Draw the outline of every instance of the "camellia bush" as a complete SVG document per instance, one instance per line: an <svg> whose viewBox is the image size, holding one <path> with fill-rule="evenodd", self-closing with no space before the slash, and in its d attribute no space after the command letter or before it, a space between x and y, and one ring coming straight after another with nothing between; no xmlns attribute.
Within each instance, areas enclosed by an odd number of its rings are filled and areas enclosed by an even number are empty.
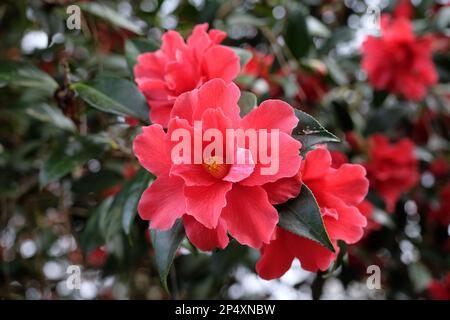
<svg viewBox="0 0 450 320"><path fill-rule="evenodd" d="M12 299L218 299L263 298L278 299L450 299L450 8L448 1L348 1L164 0L121 1L7 0L0 3L0 203L0 297Z"/></svg>

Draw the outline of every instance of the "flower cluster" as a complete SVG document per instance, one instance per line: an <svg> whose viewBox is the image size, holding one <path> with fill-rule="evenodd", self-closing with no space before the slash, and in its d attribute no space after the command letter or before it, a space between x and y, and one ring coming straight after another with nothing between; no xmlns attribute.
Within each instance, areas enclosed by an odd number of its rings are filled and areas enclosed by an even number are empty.
<svg viewBox="0 0 450 320"><path fill-rule="evenodd" d="M150 118L152 122L160 124L166 128L168 124L171 110L176 98L183 93L199 87L210 79L219 78L229 83L237 76L240 70L239 57L229 48L219 44L227 36L223 31L213 29L207 32L208 24L202 24L196 26L186 43L177 31L169 31L163 35L161 48L155 52L141 54L134 69L135 79L140 89L147 99L148 103L151 107L150 112Z"/></svg>
<svg viewBox="0 0 450 320"><path fill-rule="evenodd" d="M291 136L299 121L290 105L280 100L266 100L242 118L239 106L240 90L232 81L239 71L239 60L232 50L218 44L226 35L218 30L207 31L207 25L196 26L186 45L178 33L170 31L163 35L161 50L140 55L135 70L136 79L150 106L150 119L156 123L146 127L134 140L134 152L142 166L158 177L142 195L138 207L141 218L150 221L150 229L166 230L171 228L178 219L182 220L187 238L202 251L227 247L230 236L242 244L261 250L261 258L256 267L261 277L269 279L279 277L288 270L294 258L299 258L304 269L314 271L327 269L336 256L338 239L348 243L355 243L362 237L366 219L357 207L365 198L368 188L365 169L361 166L342 163L336 168L332 166L331 153L324 147L319 147L307 153L304 160L300 154L302 144ZM298 196L303 184L310 188L317 200L326 230L336 250L332 252L318 243L291 233L277 226L280 217L275 206ZM229 138L230 130L244 134ZM255 69L256 65L249 65L244 72ZM270 163L261 155L270 155ZM274 161L277 170L270 170ZM188 149L180 148L181 141ZM207 139L197 141L196 136ZM260 150L255 150L253 141Z"/></svg>
<svg viewBox="0 0 450 320"><path fill-rule="evenodd" d="M406 138L403 139L397 143L392 144L387 137L380 134L376 134L371 136L368 142L369 146L369 162L365 164L372 187L385 202L387 212L393 212L396 204L402 193L408 191L417 184L419 179L418 162L414 152L414 145L412 141Z"/></svg>
<svg viewBox="0 0 450 320"><path fill-rule="evenodd" d="M268 245L262 247L262 256L257 265L257 271L263 278L270 279L280 277L288 270L294 258L298 258L303 268L310 271L326 270L338 252L337 240L342 240L349 244L359 241L363 234L363 229L366 225L366 218L360 212L357 207L364 199L367 193L369 184L365 177L366 171L361 165L343 164L337 169L333 168L331 156L328 150L319 148L307 153L300 172L303 183L311 189L321 209L323 220L329 236L333 243L336 253L330 251L313 241L293 234L278 227L274 240Z"/></svg>
<svg viewBox="0 0 450 320"><path fill-rule="evenodd" d="M418 37L414 34L412 23L404 16L409 13L399 13L395 19L385 14L381 18L381 37L369 36L364 43L362 49L363 54L362 67L368 74L369 82L378 90L385 90L400 95L409 100L417 101L421 99L425 96L427 87L437 82L438 76L431 57L432 41L431 37Z"/></svg>
<svg viewBox="0 0 450 320"><path fill-rule="evenodd" d="M450 300L450 272L448 272L443 281L435 280L431 281L427 289L429 295L432 299L437 300Z"/></svg>

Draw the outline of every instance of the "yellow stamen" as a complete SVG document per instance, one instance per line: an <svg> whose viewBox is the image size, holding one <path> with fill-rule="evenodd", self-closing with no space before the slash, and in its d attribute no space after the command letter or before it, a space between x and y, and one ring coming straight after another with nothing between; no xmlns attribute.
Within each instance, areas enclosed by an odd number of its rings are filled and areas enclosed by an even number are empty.
<svg viewBox="0 0 450 320"><path fill-rule="evenodd" d="M203 166L207 172L208 171L213 177L220 179L226 176L229 170L229 168L227 164L223 163L223 161L221 157L214 156L207 159L203 162Z"/></svg>

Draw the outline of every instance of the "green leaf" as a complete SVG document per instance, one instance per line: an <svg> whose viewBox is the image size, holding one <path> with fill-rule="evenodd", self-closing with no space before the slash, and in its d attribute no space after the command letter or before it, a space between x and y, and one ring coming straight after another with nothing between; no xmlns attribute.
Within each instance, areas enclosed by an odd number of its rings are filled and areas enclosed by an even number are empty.
<svg viewBox="0 0 450 320"><path fill-rule="evenodd" d="M407 118L412 111L403 104L399 103L394 106L389 106L385 105L384 107L377 109L371 114L369 116L366 123L365 134L368 135L372 134L376 132L387 132L392 129L396 127L401 120Z"/></svg>
<svg viewBox="0 0 450 320"><path fill-rule="evenodd" d="M98 246L104 244L104 240L99 232L99 218L103 215L107 214L109 212L113 199L110 197L105 199L95 208L91 210L90 214L85 227L81 234L80 239L80 244L85 252L89 252L93 250Z"/></svg>
<svg viewBox="0 0 450 320"><path fill-rule="evenodd" d="M307 26L310 34L317 37L328 38L331 34L331 33L327 26L323 24L320 20L312 16L308 16L306 19Z"/></svg>
<svg viewBox="0 0 450 320"><path fill-rule="evenodd" d="M98 194L102 192L111 188L121 182L123 178L121 174L111 169L106 168L94 173L89 173L77 180L72 184L72 191L79 194L86 194L93 193Z"/></svg>
<svg viewBox="0 0 450 320"><path fill-rule="evenodd" d="M416 292L421 292L426 289L433 278L430 272L424 264L420 262L415 262L413 263L408 265L408 273L414 288L415 293Z"/></svg>
<svg viewBox="0 0 450 320"><path fill-rule="evenodd" d="M151 230L151 238L155 253L155 261L157 269L159 273L162 284L166 291L168 292L167 279L173 260L178 249L180 244L185 237L184 230L181 220L178 220L170 230L164 231L155 230Z"/></svg>
<svg viewBox="0 0 450 320"><path fill-rule="evenodd" d="M46 92L48 94L52 95L58 87L58 85L56 81L46 73L37 68L29 63L13 61L0 61L0 86L9 85L16 87L36 88Z"/></svg>
<svg viewBox="0 0 450 320"><path fill-rule="evenodd" d="M308 29L304 13L300 9L296 8L288 11L287 22L284 37L286 44L296 59L303 57L307 55L311 44L311 40Z"/></svg>
<svg viewBox="0 0 450 320"><path fill-rule="evenodd" d="M325 228L320 209L314 196L310 189L303 183L299 196L277 207L279 214L279 226L295 234L317 242L329 250L335 252L334 248Z"/></svg>
<svg viewBox="0 0 450 320"><path fill-rule="evenodd" d="M131 227L137 212L137 205L142 193L147 187L152 175L144 169L140 169L131 179L125 181L121 180L121 188L119 193L115 197L108 211L103 211L99 218L99 230L107 244L115 242L118 235L122 235L123 230L128 236L130 233ZM117 257L121 255L121 251L117 251ZM115 248L112 248L111 252L115 252Z"/></svg>
<svg viewBox="0 0 450 320"><path fill-rule="evenodd" d="M130 31L136 34L141 35L143 34L141 27L136 23L130 20L119 13L110 7L106 5L94 2L87 3L80 3L79 5L81 9L89 13L107 21L113 25Z"/></svg>
<svg viewBox="0 0 450 320"><path fill-rule="evenodd" d="M325 55L330 52L333 48L334 50L338 44L343 44L341 43L349 42L353 40L355 36L355 32L354 30L349 28L350 27L342 27L332 31L334 32L331 35L324 43L319 49L320 55Z"/></svg>
<svg viewBox="0 0 450 320"><path fill-rule="evenodd" d="M128 116L148 122L148 106L144 97L135 84L128 80L120 78L110 77L100 77L89 83L75 83L70 87L77 92L84 101L93 107L105 112L124 116Z"/></svg>
<svg viewBox="0 0 450 320"><path fill-rule="evenodd" d="M134 67L137 62L138 55L147 52L153 52L159 49L160 45L153 41L148 39L130 39L125 42L125 55L127 63L132 72Z"/></svg>
<svg viewBox="0 0 450 320"><path fill-rule="evenodd" d="M341 240L338 240L337 243L339 247L339 251L338 255L336 259L333 263L332 265L323 276L324 278L328 278L332 276L339 267L343 265L345 256L346 256L347 250L347 246L345 242Z"/></svg>
<svg viewBox="0 0 450 320"><path fill-rule="evenodd" d="M257 106L257 98L253 93L246 91L242 91L241 94L238 104L240 108L240 113L241 117L245 116L247 114L253 109Z"/></svg>
<svg viewBox="0 0 450 320"><path fill-rule="evenodd" d="M242 48L236 47L229 47L234 50L237 55L239 56L240 60L240 65L241 69L250 61L253 56L253 54L248 50Z"/></svg>
<svg viewBox="0 0 450 320"><path fill-rule="evenodd" d="M85 164L89 160L96 157L99 157L104 149L104 147L85 138L77 138L75 139L65 140L61 142L53 149L48 158L44 163L39 173L39 181L41 188L47 185L51 182L56 181L72 171L78 166Z"/></svg>
<svg viewBox="0 0 450 320"><path fill-rule="evenodd" d="M338 64L335 59L331 58L325 58L325 63L328 68L331 77L335 83L341 86L348 84L349 82L347 75L343 69Z"/></svg>
<svg viewBox="0 0 450 320"><path fill-rule="evenodd" d="M313 145L325 143L330 142L339 142L340 140L334 135L328 131L314 118L308 114L302 111L295 109L295 113L299 121L297 127L293 129L292 135L295 139L299 140L302 144L302 150L304 151L310 149Z"/></svg>
<svg viewBox="0 0 450 320"><path fill-rule="evenodd" d="M252 15L239 13L233 13L228 17L226 21L228 26L235 26L237 25L246 26L265 27L271 22L267 20L269 19L263 18L258 18Z"/></svg>
<svg viewBox="0 0 450 320"><path fill-rule="evenodd" d="M379 107L383 105L384 101L385 101L389 94L387 91L382 91L374 90L373 95L373 104L375 107Z"/></svg>
<svg viewBox="0 0 450 320"><path fill-rule="evenodd" d="M450 7L445 7L443 8L442 8L438 11L437 16L435 22L438 29L440 31L444 33L449 31L450 27Z"/></svg>
<svg viewBox="0 0 450 320"><path fill-rule="evenodd" d="M61 129L69 131L74 132L76 129L75 125L72 120L66 117L60 110L45 103L40 104L31 106L26 109L26 113L34 118L44 122L49 123Z"/></svg>
<svg viewBox="0 0 450 320"><path fill-rule="evenodd" d="M140 198L145 189L148 187L149 183L153 176L144 169L140 169L133 178L124 185L122 191L126 196L123 204L122 211L122 227L127 236L130 232L131 226L137 213L137 206Z"/></svg>

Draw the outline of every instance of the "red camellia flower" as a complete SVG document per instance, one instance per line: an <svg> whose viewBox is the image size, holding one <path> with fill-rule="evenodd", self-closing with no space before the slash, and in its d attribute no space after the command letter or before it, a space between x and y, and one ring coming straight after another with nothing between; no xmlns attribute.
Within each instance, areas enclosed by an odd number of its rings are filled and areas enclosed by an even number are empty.
<svg viewBox="0 0 450 320"><path fill-rule="evenodd" d="M443 281L433 280L429 285L427 290L430 297L435 300L450 300L450 273L449 271Z"/></svg>
<svg viewBox="0 0 450 320"><path fill-rule="evenodd" d="M207 32L208 24L202 24L195 27L191 36L185 42L179 33L172 31L166 32L162 37L162 44L161 49L154 52L145 53L138 56L138 61L134 69L136 83L145 96L150 107L150 120L163 126L167 127L171 110L175 100L180 94L196 88L211 79L219 78L229 83L237 76L240 70L239 58L233 50L219 44L227 35L223 31L213 29Z"/></svg>
<svg viewBox="0 0 450 320"><path fill-rule="evenodd" d="M269 82L270 69L272 65L275 57L271 54L265 54L255 49L249 49L252 53L252 57L244 67L242 71L242 74L254 77L255 78L262 78Z"/></svg>
<svg viewBox="0 0 450 320"><path fill-rule="evenodd" d="M429 214L430 219L435 221L442 225L444 227L448 227L450 224L450 183L448 183L440 192L440 203L438 208L434 210L432 210Z"/></svg>
<svg viewBox="0 0 450 320"><path fill-rule="evenodd" d="M108 253L103 246L96 247L92 252L91 251L87 257L87 263L91 266L96 268L100 268L105 264L109 257Z"/></svg>
<svg viewBox="0 0 450 320"><path fill-rule="evenodd" d="M433 174L436 178L441 178L446 176L450 171L450 165L448 161L444 158L442 157L438 157L431 162L429 166L429 169Z"/></svg>
<svg viewBox="0 0 450 320"><path fill-rule="evenodd" d="M437 82L438 78L431 56L431 38L427 37L418 37L414 34L411 22L407 19L402 17L394 19L384 14L381 19L381 27L382 33L381 37L368 36L363 45L362 50L363 54L362 63L362 68L367 72L370 83L378 90L386 90L392 93L402 95L407 99L416 101L422 99L426 92L427 87Z"/></svg>
<svg viewBox="0 0 450 320"><path fill-rule="evenodd" d="M342 240L349 244L359 241L363 235L363 229L366 225L366 218L361 214L356 206L365 199L368 189L368 181L365 177L366 172L363 166L351 164L343 164L337 169L333 168L331 156L328 150L323 148L319 148L308 152L300 170L303 183L311 189L321 209L325 227L336 250L338 251L337 240ZM313 272L327 269L337 255L314 241L304 238L278 227L274 236L275 239L268 244L263 246L261 252L261 257L256 266L257 273L264 279L273 279L282 276L290 267L295 258L299 259L303 269Z"/></svg>
<svg viewBox="0 0 450 320"><path fill-rule="evenodd" d="M402 193L407 192L417 184L419 179L418 161L414 153L414 144L410 139L405 138L396 143L390 143L388 138L380 134L375 134L369 138L368 144L369 150L369 162L365 164L370 182L371 187L382 197L386 205L386 212L392 213L398 200Z"/></svg>
<svg viewBox="0 0 450 320"><path fill-rule="evenodd" d="M348 162L349 162L348 158L345 153L342 152L337 150L331 150L330 153L332 159L332 163L331 165L332 167L337 169L342 165Z"/></svg>
<svg viewBox="0 0 450 320"><path fill-rule="evenodd" d="M411 5L411 0L399 0L393 12L393 16L396 18L403 18L412 19L414 15L414 8L412 4Z"/></svg>
<svg viewBox="0 0 450 320"><path fill-rule="evenodd" d="M307 73L302 71L297 74L297 80L299 84L299 89L298 100L303 103L317 103L321 100L324 95L328 90L328 88L325 82L322 74L318 72L311 73Z"/></svg>
<svg viewBox="0 0 450 320"><path fill-rule="evenodd" d="M367 225L365 229L365 234L369 234L371 231L380 229L381 225L373 219L374 207L368 200L363 200L357 207L361 213L366 217L367 221ZM337 150L331 150L330 153L332 160L331 166L336 169L345 164L349 162L348 157L344 153Z"/></svg>
<svg viewBox="0 0 450 320"><path fill-rule="evenodd" d="M292 108L287 103L276 100L268 100L241 119L237 103L241 93L234 83L227 84L222 79L213 79L199 88L179 96L173 107L167 133L157 124L143 128L143 133L137 136L134 142L134 152L142 166L158 177L143 194L139 203L138 210L142 219L150 221L150 228L164 230L171 228L176 219L182 218L187 236L200 250L210 250L216 247L223 248L229 243L227 232L241 243L257 248L270 240L278 220L278 214L273 204L284 202L298 195L301 183L297 175L301 162L299 151L301 144L290 136L298 121ZM278 170L272 174L263 174L262 169L269 168L249 146L248 139L241 143L230 143L229 139L222 141L226 155L231 154L235 155L235 159L246 159L244 164L235 161L229 164L217 153L210 157L204 157L208 145L189 140L189 144L200 147L200 152L191 154L174 152L177 144L171 140L180 129L195 138L197 134L206 134L209 129L213 129L225 137L229 129L256 130L269 130L266 137L258 136L259 141L267 142L265 151L276 154L269 141L274 138L277 128L279 149L277 158L279 165ZM188 162L181 163L175 158L179 156L188 157ZM194 160L200 155L200 162ZM202 127L197 127L200 120Z"/></svg>

